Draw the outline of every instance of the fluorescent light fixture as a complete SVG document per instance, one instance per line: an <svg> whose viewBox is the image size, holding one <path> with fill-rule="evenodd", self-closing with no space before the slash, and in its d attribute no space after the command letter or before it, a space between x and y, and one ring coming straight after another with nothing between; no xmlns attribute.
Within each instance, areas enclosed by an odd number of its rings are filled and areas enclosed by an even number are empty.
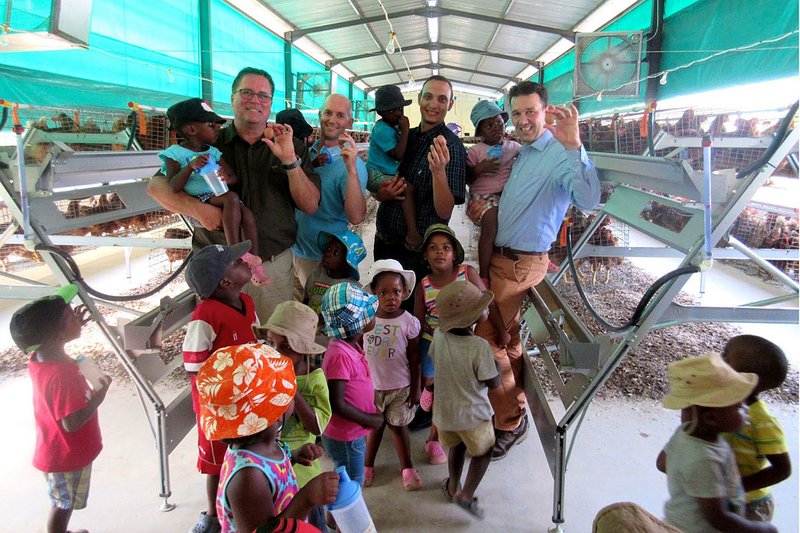
<svg viewBox="0 0 800 533"><path fill-rule="evenodd" d="M437 5L437 1L439 0L427 0L427 3L429 7L434 7Z"/></svg>
<svg viewBox="0 0 800 533"><path fill-rule="evenodd" d="M286 32L294 30L289 24L267 7L257 0L225 0L227 3L245 15L282 38Z"/></svg>
<svg viewBox="0 0 800 533"><path fill-rule="evenodd" d="M431 50L430 53L431 63L436 64L440 63L439 62L439 50Z"/></svg>
<svg viewBox="0 0 800 533"><path fill-rule="evenodd" d="M575 45L567 39L562 38L536 59L536 60L546 65L553 61L572 48Z"/></svg>
<svg viewBox="0 0 800 533"><path fill-rule="evenodd" d="M432 71L432 75L437 76L438 76L440 71L439 70L438 68L433 68Z"/></svg>
<svg viewBox="0 0 800 533"><path fill-rule="evenodd" d="M430 42L434 43L438 42L439 34L439 18L427 18L428 33Z"/></svg>
<svg viewBox="0 0 800 533"><path fill-rule="evenodd" d="M579 32L589 32L594 31L611 21L625 11L639 0L607 0L572 28L572 31ZM561 38L552 46L535 60L545 65L550 63L572 48L574 44L566 39ZM524 75L528 67L516 76L518 78L527 79L531 76ZM509 83L503 88L510 88L514 83Z"/></svg>
<svg viewBox="0 0 800 533"><path fill-rule="evenodd" d="M292 31L294 28L271 10L257 0L226 0L227 3L260 25L282 38L286 32ZM293 42L294 46L322 64L333 58L310 39L303 37ZM336 65L331 70L348 80L355 75L342 65ZM363 91L369 87L366 83L359 80L354 85Z"/></svg>
<svg viewBox="0 0 800 533"><path fill-rule="evenodd" d="M639 0L607 0L571 29L576 32L593 32L601 27L635 4Z"/></svg>

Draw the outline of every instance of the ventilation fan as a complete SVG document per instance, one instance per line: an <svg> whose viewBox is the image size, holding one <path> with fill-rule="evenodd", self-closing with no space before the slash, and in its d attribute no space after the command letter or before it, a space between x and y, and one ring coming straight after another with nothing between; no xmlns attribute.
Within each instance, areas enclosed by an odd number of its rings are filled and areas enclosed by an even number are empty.
<svg viewBox="0 0 800 533"><path fill-rule="evenodd" d="M296 107L310 109L321 108L325 99L330 92L331 81L330 72L314 72L312 73L296 73Z"/></svg>
<svg viewBox="0 0 800 533"><path fill-rule="evenodd" d="M623 96L634 97L639 95L639 81L641 61L642 36L641 32L601 32L597 33L576 33L573 97L578 97L596 95L602 91L603 96Z"/></svg>
<svg viewBox="0 0 800 533"><path fill-rule="evenodd" d="M374 102L367 100L355 100L353 103L353 117L356 122L371 122L374 116L369 110L374 107Z"/></svg>

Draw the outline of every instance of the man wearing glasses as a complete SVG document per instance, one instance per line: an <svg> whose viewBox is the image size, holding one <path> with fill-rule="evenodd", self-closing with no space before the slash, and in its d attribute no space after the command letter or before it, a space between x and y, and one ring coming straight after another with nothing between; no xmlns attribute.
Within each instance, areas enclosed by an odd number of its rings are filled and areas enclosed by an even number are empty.
<svg viewBox="0 0 800 533"><path fill-rule="evenodd" d="M291 127L278 124L270 125L274 138L265 139L265 131L270 114L275 86L270 75L264 70L247 67L239 72L233 82L231 99L235 120L221 130L216 145L222 151L222 157L238 176L238 183L231 187L255 215L259 236L259 251L271 283L261 287L248 284L244 290L254 298L257 316L268 317L278 303L292 299L293 272L291 247L295 242L297 230L294 213L295 208L307 214L316 213L320 199L320 178L311 168L306 145L293 137ZM148 193L166 209L195 218L203 226L196 228L193 237L193 249L199 249L210 243L225 244L224 234L218 230L221 226L221 211L182 192L172 192L165 176L155 176L148 186Z"/></svg>

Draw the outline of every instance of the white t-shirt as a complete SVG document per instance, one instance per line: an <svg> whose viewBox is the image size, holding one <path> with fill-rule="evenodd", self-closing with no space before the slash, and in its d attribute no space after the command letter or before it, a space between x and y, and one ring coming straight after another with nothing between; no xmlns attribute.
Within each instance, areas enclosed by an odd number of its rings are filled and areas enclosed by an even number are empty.
<svg viewBox="0 0 800 533"><path fill-rule="evenodd" d="M704 519L697 498L725 498L731 511L742 516L744 512L744 494L734 456L727 442L720 436L715 444L692 436L685 432L686 424L678 428L664 449L666 456L666 472L670 498L665 505L665 516L668 523L688 533L717 533L718 530L714 528Z"/></svg>
<svg viewBox="0 0 800 533"><path fill-rule="evenodd" d="M376 318L375 329L364 334L364 348L370 369L375 390L389 390L402 388L410 385L410 372L407 354L408 341L418 336L420 332L420 323L418 319L406 311L397 318Z"/></svg>
<svg viewBox="0 0 800 533"><path fill-rule="evenodd" d="M436 371L436 398L433 409L433 422L438 428L448 431L461 431L475 428L482 422L491 420L493 411L488 395L488 388L483 382L498 375L492 350L486 340L477 336L459 336L436 329L428 354L433 358Z"/></svg>

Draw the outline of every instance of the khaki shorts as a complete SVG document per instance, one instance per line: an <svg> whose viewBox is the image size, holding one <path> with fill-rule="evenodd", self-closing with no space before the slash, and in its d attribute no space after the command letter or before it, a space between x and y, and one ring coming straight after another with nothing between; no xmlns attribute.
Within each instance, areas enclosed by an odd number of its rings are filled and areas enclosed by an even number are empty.
<svg viewBox="0 0 800 533"><path fill-rule="evenodd" d="M414 417L417 407L415 406L409 408L405 403L410 392L410 387L404 387L399 389L383 390L374 390L374 402L379 412L383 413L388 424L396 427L407 426Z"/></svg>
<svg viewBox="0 0 800 533"><path fill-rule="evenodd" d="M477 426L468 430L456 431L447 431L440 428L438 429L440 443L448 448L452 448L462 443L464 443L470 456L475 457L479 457L491 451L495 443L495 438L494 425L492 421L483 421Z"/></svg>

